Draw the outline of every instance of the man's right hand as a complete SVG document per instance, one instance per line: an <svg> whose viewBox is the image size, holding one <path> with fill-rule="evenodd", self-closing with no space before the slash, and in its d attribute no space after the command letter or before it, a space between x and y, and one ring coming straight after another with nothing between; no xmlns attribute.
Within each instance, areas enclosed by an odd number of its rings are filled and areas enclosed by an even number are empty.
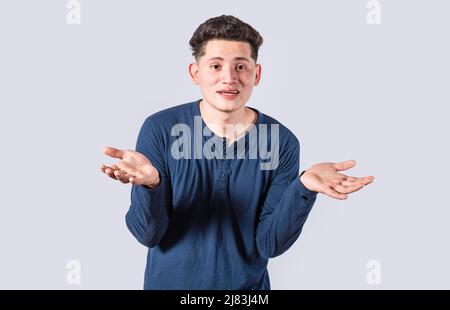
<svg viewBox="0 0 450 310"><path fill-rule="evenodd" d="M153 188L159 186L160 182L160 178L158 170L154 167L146 156L138 152L129 150L121 150L111 147L106 147L104 150L104 154L121 160L117 163L111 166L101 165L101 171L110 177L123 183L129 183L137 185L144 185Z"/></svg>

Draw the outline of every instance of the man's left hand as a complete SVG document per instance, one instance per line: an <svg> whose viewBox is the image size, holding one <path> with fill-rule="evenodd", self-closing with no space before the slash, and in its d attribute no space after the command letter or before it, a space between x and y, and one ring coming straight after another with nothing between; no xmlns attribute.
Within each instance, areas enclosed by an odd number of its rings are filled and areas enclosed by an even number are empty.
<svg viewBox="0 0 450 310"><path fill-rule="evenodd" d="M347 199L347 195L357 191L374 181L374 176L360 177L356 177L348 176L339 172L352 168L356 165L356 161L352 160L348 160L340 163L320 163L314 165L305 171L300 178L305 187L312 191L322 193L336 199L341 199L339 200Z"/></svg>

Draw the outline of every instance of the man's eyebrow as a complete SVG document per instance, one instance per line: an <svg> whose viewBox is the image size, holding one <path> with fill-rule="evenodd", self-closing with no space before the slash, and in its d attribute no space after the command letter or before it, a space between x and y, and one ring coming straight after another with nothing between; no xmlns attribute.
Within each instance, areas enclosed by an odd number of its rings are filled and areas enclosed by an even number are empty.
<svg viewBox="0 0 450 310"><path fill-rule="evenodd" d="M250 60L248 58L244 57L235 57L234 60L245 61L250 62ZM218 60L223 61L225 60L221 57L213 57L207 60L209 61Z"/></svg>
<svg viewBox="0 0 450 310"><path fill-rule="evenodd" d="M245 57L236 57L235 60L238 60L250 62L250 60Z"/></svg>

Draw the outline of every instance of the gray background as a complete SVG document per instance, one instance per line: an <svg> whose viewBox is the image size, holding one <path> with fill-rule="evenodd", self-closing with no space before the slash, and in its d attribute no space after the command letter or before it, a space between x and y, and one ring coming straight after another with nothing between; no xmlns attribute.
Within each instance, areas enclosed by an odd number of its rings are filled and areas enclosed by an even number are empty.
<svg viewBox="0 0 450 310"><path fill-rule="evenodd" d="M207 18L223 14L232 14L253 25L265 37L259 60L263 67L262 80L248 104L276 118L290 128L301 141L301 169L318 162L356 159L359 164L348 173L357 176L376 175L375 182L343 202L320 195L299 239L289 251L269 262L272 289L450 289L448 188L449 180L448 114L450 61L449 57L450 1L383 0L380 26L366 23L366 0L322 1L142 1L82 0L81 25L68 25L66 1L0 1L0 132L1 138L0 289L142 289L147 250L135 241L124 225L124 216L129 206L130 187L111 180L99 172L100 163L113 163L101 153L104 146L111 145L121 148L133 148L144 118L158 110L200 98L200 91L188 79L187 68L192 58L187 44L195 28ZM71 258L81 262L81 285L68 285L66 264ZM373 258L381 263L381 285L368 285L366 263Z"/></svg>

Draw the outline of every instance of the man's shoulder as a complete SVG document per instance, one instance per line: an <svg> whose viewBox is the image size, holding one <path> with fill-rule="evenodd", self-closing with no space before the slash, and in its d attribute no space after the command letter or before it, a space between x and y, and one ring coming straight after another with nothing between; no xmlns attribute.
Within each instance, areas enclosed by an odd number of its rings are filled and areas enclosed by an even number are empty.
<svg viewBox="0 0 450 310"><path fill-rule="evenodd" d="M194 104L199 101L195 101L172 106L156 112L147 116L141 127L141 133L146 134L150 134L155 135L164 139L168 137L174 125L187 122L193 116L194 112Z"/></svg>
<svg viewBox="0 0 450 310"><path fill-rule="evenodd" d="M299 144L299 142L297 138L293 132L286 126L282 123L273 117L269 115L262 113L263 119L261 123L259 124L267 124L269 128L273 125L278 125L279 137L281 144Z"/></svg>
<svg viewBox="0 0 450 310"><path fill-rule="evenodd" d="M168 125L169 124L180 122L183 118L188 117L192 117L193 113L193 105L198 101L194 101L185 103L166 108L162 110L156 112L150 115L146 118L146 122L151 122L155 124L159 123Z"/></svg>

